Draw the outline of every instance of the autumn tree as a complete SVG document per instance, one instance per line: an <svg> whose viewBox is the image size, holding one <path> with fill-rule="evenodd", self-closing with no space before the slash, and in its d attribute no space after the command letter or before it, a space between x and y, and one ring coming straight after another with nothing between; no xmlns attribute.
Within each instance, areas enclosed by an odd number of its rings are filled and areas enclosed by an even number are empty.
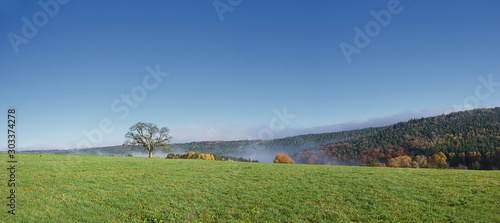
<svg viewBox="0 0 500 223"><path fill-rule="evenodd" d="M439 153L440 158L437 164L438 168L440 168L445 169L449 167L449 164L447 162L447 157L444 153L440 152Z"/></svg>
<svg viewBox="0 0 500 223"><path fill-rule="evenodd" d="M436 153L429 157L429 166L433 168L440 168L445 169L449 167L449 165L446 160L447 160L447 156L444 153L441 152L437 153Z"/></svg>
<svg viewBox="0 0 500 223"><path fill-rule="evenodd" d="M274 160L272 161L275 163L280 163L291 164L295 164L295 162L288 156L283 153L277 153L277 154Z"/></svg>
<svg viewBox="0 0 500 223"><path fill-rule="evenodd" d="M412 168L418 167L417 163L413 163L411 157L410 157L406 155L404 156L402 156L389 159L388 164L389 167L396 167L407 168L414 167ZM415 166L416 164L417 166Z"/></svg>
<svg viewBox="0 0 500 223"><path fill-rule="evenodd" d="M167 149L171 147L166 143L169 143L172 137L168 136L169 129L165 127L159 128L155 125L151 123L145 123L139 122L129 128L129 132L125 134L126 140L122 146L128 146L134 148L147 149L149 152L149 158L151 158L152 154L155 149Z"/></svg>
<svg viewBox="0 0 500 223"><path fill-rule="evenodd" d="M199 155L198 159L205 160L215 160L214 156L210 154L203 154L203 153Z"/></svg>
<svg viewBox="0 0 500 223"><path fill-rule="evenodd" d="M418 167L422 168L426 168L427 166L427 159L425 155L419 156L421 155L416 155L414 158L414 162L416 162L418 166Z"/></svg>

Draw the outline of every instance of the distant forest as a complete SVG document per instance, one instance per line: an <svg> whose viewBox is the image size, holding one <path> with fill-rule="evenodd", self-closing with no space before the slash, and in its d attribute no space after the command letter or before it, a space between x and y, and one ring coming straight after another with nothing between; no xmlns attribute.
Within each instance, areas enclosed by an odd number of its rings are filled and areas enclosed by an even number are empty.
<svg viewBox="0 0 500 223"><path fill-rule="evenodd" d="M376 131L347 138L293 154L293 158L300 163L319 164L337 163L338 162L364 165L402 167L417 167L479 169L500 169L500 107L492 109L478 109L454 113L427 118L416 119L381 128Z"/></svg>

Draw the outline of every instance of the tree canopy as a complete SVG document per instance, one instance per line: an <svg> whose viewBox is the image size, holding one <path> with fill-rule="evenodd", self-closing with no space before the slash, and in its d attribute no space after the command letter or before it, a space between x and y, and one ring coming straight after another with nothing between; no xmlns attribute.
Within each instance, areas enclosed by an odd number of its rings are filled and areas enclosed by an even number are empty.
<svg viewBox="0 0 500 223"><path fill-rule="evenodd" d="M166 127L158 128L155 124L139 122L129 128L129 132L127 132L125 136L126 140L123 145L135 148L146 149L149 151L149 158L151 158L153 152L156 148L165 150L171 147L168 144L172 138L168 134L170 130Z"/></svg>

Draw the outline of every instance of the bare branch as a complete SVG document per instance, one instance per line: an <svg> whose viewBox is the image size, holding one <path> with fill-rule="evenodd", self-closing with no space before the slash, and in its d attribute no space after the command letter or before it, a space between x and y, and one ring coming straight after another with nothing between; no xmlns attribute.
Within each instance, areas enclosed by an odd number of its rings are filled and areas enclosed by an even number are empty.
<svg viewBox="0 0 500 223"><path fill-rule="evenodd" d="M165 127L160 129L155 125L151 123L145 123L139 122L134 125L130 127L128 132L125 135L126 140L123 145L125 146L143 148L148 149L150 158L155 148L162 149L167 149L171 147L168 144L172 138L168 136L169 129Z"/></svg>

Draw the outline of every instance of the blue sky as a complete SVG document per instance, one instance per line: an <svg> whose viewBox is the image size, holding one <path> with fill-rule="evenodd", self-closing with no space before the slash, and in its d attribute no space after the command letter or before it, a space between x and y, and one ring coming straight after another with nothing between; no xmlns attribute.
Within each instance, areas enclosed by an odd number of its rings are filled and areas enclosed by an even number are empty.
<svg viewBox="0 0 500 223"><path fill-rule="evenodd" d="M74 148L121 144L129 127L139 121L150 122L169 127L175 142L269 138L312 132L333 131L379 125L475 107L494 107L500 105L500 42L500 1L332 1L326 0L308 1L220 0L218 5L231 11L217 11L212 1L72 1L41 0L42 6L36 1L5 0L0 2L0 94L3 113L11 106L18 108L18 149ZM352 53L349 63L340 47L343 42L357 48L359 53ZM356 45L356 26L370 39L363 47ZM157 82L146 68L169 74ZM371 10L378 14L390 13L390 18L381 16L385 26L372 15ZM6 147L6 137L0 137L1 149ZM132 106L121 100L129 94ZM156 86L145 89L143 81L146 77L147 85ZM108 127L99 130L99 122Z"/></svg>

